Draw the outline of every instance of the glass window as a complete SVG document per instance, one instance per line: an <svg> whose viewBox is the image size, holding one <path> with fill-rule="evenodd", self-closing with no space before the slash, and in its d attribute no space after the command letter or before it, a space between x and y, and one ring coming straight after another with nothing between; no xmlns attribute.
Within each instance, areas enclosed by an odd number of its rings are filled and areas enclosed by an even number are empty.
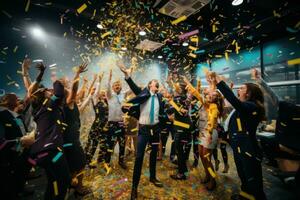
<svg viewBox="0 0 300 200"><path fill-rule="evenodd" d="M265 73L264 71L265 76L265 80L268 82L285 81L296 80L296 73L298 73L299 67L299 65L289 65L285 62L280 63L271 65L269 65L265 66Z"/></svg>

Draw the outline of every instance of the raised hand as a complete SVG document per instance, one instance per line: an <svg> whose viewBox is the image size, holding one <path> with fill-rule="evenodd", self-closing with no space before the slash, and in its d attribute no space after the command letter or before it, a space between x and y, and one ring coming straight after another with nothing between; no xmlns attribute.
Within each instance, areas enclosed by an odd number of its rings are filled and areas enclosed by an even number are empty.
<svg viewBox="0 0 300 200"><path fill-rule="evenodd" d="M25 58L23 61L22 66L23 69L28 70L29 70L31 64L31 60L29 58Z"/></svg>
<svg viewBox="0 0 300 200"><path fill-rule="evenodd" d="M46 66L42 63L37 63L36 67L39 71L44 72L46 68Z"/></svg>
<svg viewBox="0 0 300 200"><path fill-rule="evenodd" d="M103 72L98 75L99 81L102 81L104 74L104 72Z"/></svg>
<svg viewBox="0 0 300 200"><path fill-rule="evenodd" d="M88 63L84 62L86 63L83 63L78 67L76 72L79 74L80 74L87 71L88 69L87 70Z"/></svg>
<svg viewBox="0 0 300 200"><path fill-rule="evenodd" d="M127 78L128 77L131 75L133 68L131 68L127 69L123 62L120 60L118 60L117 63L116 63L119 68L124 74Z"/></svg>

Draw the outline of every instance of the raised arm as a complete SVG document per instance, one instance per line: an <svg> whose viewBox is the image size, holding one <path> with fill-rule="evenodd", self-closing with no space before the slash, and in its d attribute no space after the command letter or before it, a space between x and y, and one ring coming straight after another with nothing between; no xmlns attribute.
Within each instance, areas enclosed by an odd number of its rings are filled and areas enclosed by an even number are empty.
<svg viewBox="0 0 300 200"><path fill-rule="evenodd" d="M120 61L119 62L118 60L117 65L124 74L125 76L125 80L128 84L130 88L136 96L137 95L143 90L141 88L137 86L131 78L132 70L134 68L126 69L125 64Z"/></svg>
<svg viewBox="0 0 300 200"><path fill-rule="evenodd" d="M87 87L88 81L86 77L83 77L83 84L81 88L77 94L77 100L83 101L82 100L85 96L86 90L87 92Z"/></svg>
<svg viewBox="0 0 300 200"><path fill-rule="evenodd" d="M112 70L111 68L109 75L107 86L107 92L106 93L107 99L110 99L111 97L111 92L112 94L111 90L111 86L112 74Z"/></svg>
<svg viewBox="0 0 300 200"><path fill-rule="evenodd" d="M39 85L39 84L42 80L42 78L44 74L44 72L46 68L43 64L44 63L38 63L36 67L39 71L39 73L35 81L29 86L28 91L28 96L31 97L34 92L38 89Z"/></svg>
<svg viewBox="0 0 300 200"><path fill-rule="evenodd" d="M95 95L94 93L93 97L93 100L96 105L98 102L99 97L101 88L101 84L104 74L104 72L102 72L102 73L98 75L98 81L96 85Z"/></svg>
<svg viewBox="0 0 300 200"><path fill-rule="evenodd" d="M72 84L71 89L71 91L68 97L67 98L66 102L68 106L73 107L75 102L76 102L76 98L79 84L80 77L79 79L80 74L86 71L87 71L87 63L84 63L80 65L76 71Z"/></svg>
<svg viewBox="0 0 300 200"><path fill-rule="evenodd" d="M91 87L90 85L88 96L79 107L79 111L82 112L86 107L92 98L94 93L93 88L94 85L97 78L97 77L95 74L91 85Z"/></svg>
<svg viewBox="0 0 300 200"><path fill-rule="evenodd" d="M28 91L28 90L31 84L31 80L29 74L29 69L31 64L31 60L29 58L25 58L22 64L22 74L24 85L26 89L27 93Z"/></svg>
<svg viewBox="0 0 300 200"><path fill-rule="evenodd" d="M189 81L184 75L183 78L184 81L187 85L188 91L199 100L201 104L204 104L204 101L199 91L193 87L191 83ZM200 82L198 87L202 88L201 87L201 82Z"/></svg>
<svg viewBox="0 0 300 200"><path fill-rule="evenodd" d="M268 95L272 101L273 106L276 108L280 107L279 106L279 98L274 92L268 85L261 77L258 72L257 69L252 69L251 72L251 78L255 80L258 85L259 85L262 90L264 94Z"/></svg>

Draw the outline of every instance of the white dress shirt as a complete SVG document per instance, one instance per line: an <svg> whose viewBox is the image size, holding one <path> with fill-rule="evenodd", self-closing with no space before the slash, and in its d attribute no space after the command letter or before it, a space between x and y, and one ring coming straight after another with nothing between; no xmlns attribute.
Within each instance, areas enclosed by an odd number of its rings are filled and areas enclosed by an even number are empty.
<svg viewBox="0 0 300 200"><path fill-rule="evenodd" d="M123 121L123 113L121 107L122 109L122 103L124 102L125 98L125 93L121 93L117 94L113 92L112 92L111 96L108 100L108 112L109 110L108 117L108 121L118 122Z"/></svg>
<svg viewBox="0 0 300 200"><path fill-rule="evenodd" d="M151 95L148 100L144 103L140 105L140 114L139 123L143 125L153 125L157 124L159 121L159 101L157 96L158 95L151 92L150 93ZM150 117L151 101L152 95L155 95L154 102L154 123L152 124L150 122Z"/></svg>

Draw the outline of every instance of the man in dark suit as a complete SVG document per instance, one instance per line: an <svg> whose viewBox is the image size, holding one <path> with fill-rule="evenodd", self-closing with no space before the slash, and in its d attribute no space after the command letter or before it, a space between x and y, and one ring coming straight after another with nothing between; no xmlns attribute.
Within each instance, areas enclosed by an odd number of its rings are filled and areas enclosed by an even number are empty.
<svg viewBox="0 0 300 200"><path fill-rule="evenodd" d="M133 81L130 77L130 71L126 69L122 63L118 63L118 65L121 70L125 75L125 79L129 86L136 96L136 97L128 101L126 106L123 106L123 112L128 112L128 115L132 116L139 120L138 145L136 158L134 167L132 188L131 199L137 199L137 188L139 183L142 167L145 149L148 142L151 146L150 161L150 182L159 187L163 187L163 185L160 181L156 179L156 160L159 141L160 124L164 122L167 117L164 111L164 103L162 100L162 94L158 93L159 85L158 81L154 79L149 82L147 87L143 89L139 88Z"/></svg>

